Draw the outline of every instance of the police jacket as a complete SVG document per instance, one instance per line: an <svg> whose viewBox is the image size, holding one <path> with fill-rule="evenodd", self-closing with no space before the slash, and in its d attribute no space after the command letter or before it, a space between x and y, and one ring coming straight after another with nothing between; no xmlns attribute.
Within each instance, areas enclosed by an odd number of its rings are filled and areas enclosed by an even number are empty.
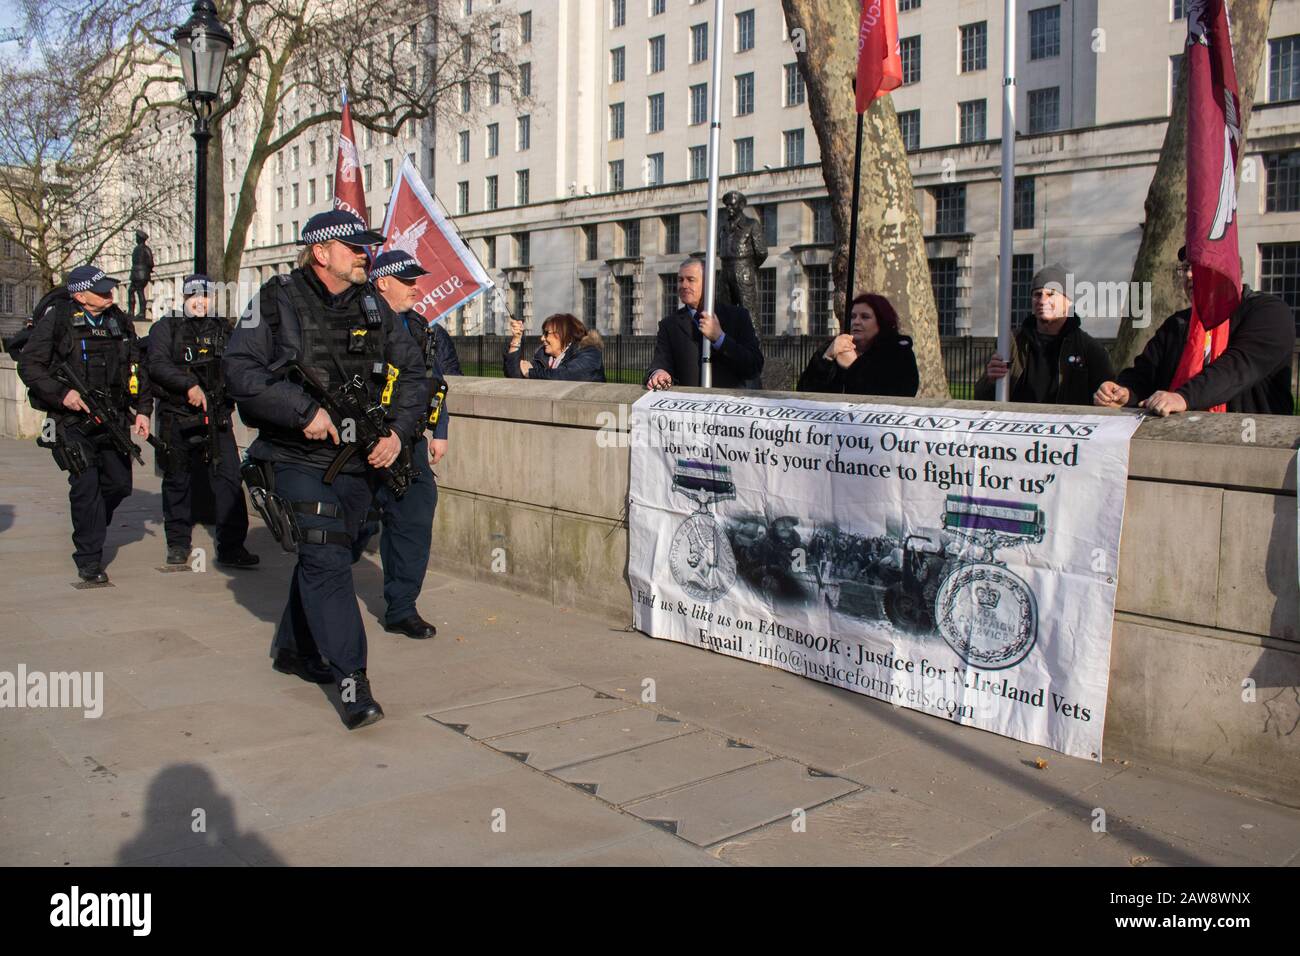
<svg viewBox="0 0 1300 956"><path fill-rule="evenodd" d="M550 368L550 357L545 352L544 346L538 346L532 358L532 364L526 376L520 368L523 348L505 352L503 357L505 376L511 378L528 378L534 380L545 380L606 382L603 361L603 342L598 332L590 329L581 340L571 342L561 355L555 368Z"/></svg>
<svg viewBox="0 0 1300 956"><path fill-rule="evenodd" d="M919 388L919 375L910 337L900 335L896 332L881 329L868 348L847 368L842 368L836 360L824 358L829 341L814 356L798 381L798 391L868 395L913 397Z"/></svg>
<svg viewBox="0 0 1300 956"><path fill-rule="evenodd" d="M1176 391L1186 400L1189 409L1207 409L1223 403L1229 412L1288 415L1295 413L1291 385L1291 364L1295 341L1295 324L1290 308L1281 299L1243 287L1242 302L1229 319L1228 346L1222 354ZM1186 344L1191 309L1172 314L1155 333L1131 368L1124 370L1115 380L1130 391L1129 405L1136 405L1156 391L1169 389Z"/></svg>
<svg viewBox="0 0 1300 956"><path fill-rule="evenodd" d="M741 307L715 305L715 311L724 334L721 344L711 349L712 386L727 388L744 388L761 375L764 363L762 352L748 311ZM646 382L654 371L661 369L669 372L675 385L686 386L700 386L700 378L702 334L687 308L683 306L660 321L651 365L645 377Z"/></svg>
<svg viewBox="0 0 1300 956"><path fill-rule="evenodd" d="M190 316L174 311L154 322L148 337L147 365L154 392L164 411L188 414L194 410L187 400L187 392L197 384L212 402L221 394L225 407L233 409L233 403L225 393L220 364L229 335L229 326L224 318L217 316Z"/></svg>
<svg viewBox="0 0 1300 956"><path fill-rule="evenodd" d="M132 408L136 414L152 415L153 402L141 347L130 318L113 304L98 316L92 315L70 297L55 300L38 319L18 358L18 374L29 390L29 400L34 408L48 413L58 422L71 424L84 420L84 414L66 410L61 402L71 388L55 376L59 365L66 360L76 369L88 387L106 395L111 406L125 413Z"/></svg>
<svg viewBox="0 0 1300 956"><path fill-rule="evenodd" d="M1114 379L1113 366L1107 349L1081 328L1081 320L1070 314L1058 336L1059 350L1055 360L1043 345L1037 332L1037 320L1031 315L1025 319L1014 341L1010 365L1010 401L1018 403L1041 403L1092 406L1092 396L1103 382ZM976 385L973 396L977 400L993 400L996 393L994 380L985 375Z"/></svg>
<svg viewBox="0 0 1300 956"><path fill-rule="evenodd" d="M417 344L423 355L430 384L430 401L438 380L445 382L448 376L460 376L461 372L457 353L453 342L444 327L436 323L430 325L417 313L409 311L401 314L403 323ZM447 440L449 431L449 415L444 405L437 424L433 428L431 438Z"/></svg>
<svg viewBox="0 0 1300 956"><path fill-rule="evenodd" d="M230 336L222 364L227 388L246 424L260 431L248 454L255 459L301 463L325 470L340 451L331 440L309 440L302 432L320 406L286 370L287 362L296 361L314 370L330 389L337 386L342 377L360 376L373 400L379 400L386 390L390 396L384 407L387 426L406 443L419 435L427 407L428 382L420 349L382 298L365 285L351 286L338 295L331 295L309 267L274 277L259 289ZM366 471L365 455L354 455L343 470L354 474ZM391 390L385 387L395 370Z"/></svg>

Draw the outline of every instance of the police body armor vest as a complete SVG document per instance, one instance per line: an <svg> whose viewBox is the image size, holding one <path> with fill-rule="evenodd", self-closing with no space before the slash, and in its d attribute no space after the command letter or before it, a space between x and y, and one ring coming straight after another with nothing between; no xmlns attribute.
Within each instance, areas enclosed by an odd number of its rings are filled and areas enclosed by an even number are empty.
<svg viewBox="0 0 1300 956"><path fill-rule="evenodd" d="M311 292L304 279L295 271L279 277L298 315L302 338L301 362L312 369L330 388L337 387L342 381L357 378L365 385L372 400L379 401L387 378L383 319L375 295L368 288L352 302L340 308L327 305Z"/></svg>
<svg viewBox="0 0 1300 956"><path fill-rule="evenodd" d="M129 345L125 330L112 312L105 312L97 326L79 305L68 310L67 320L72 347L69 359L80 364L80 370L88 387L108 393L114 406L122 406L136 393L131 384L137 380L129 361Z"/></svg>
<svg viewBox="0 0 1300 956"><path fill-rule="evenodd" d="M224 321L215 316L188 317L180 313L174 313L176 328L173 338L172 360L176 365L193 370L205 391L209 389L214 378L214 372L221 360L226 346L227 334ZM167 395L169 399L184 401L184 396Z"/></svg>

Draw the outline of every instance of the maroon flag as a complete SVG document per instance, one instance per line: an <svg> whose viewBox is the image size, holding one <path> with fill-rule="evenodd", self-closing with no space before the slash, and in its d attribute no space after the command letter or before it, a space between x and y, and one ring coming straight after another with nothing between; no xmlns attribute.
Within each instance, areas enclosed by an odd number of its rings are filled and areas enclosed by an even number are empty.
<svg viewBox="0 0 1300 956"><path fill-rule="evenodd" d="M863 114L875 99L900 86L902 82L902 71L898 35L896 0L862 0L858 36L858 57L856 87L856 111Z"/></svg>
<svg viewBox="0 0 1300 956"><path fill-rule="evenodd" d="M368 226L368 218L359 152L356 145L346 87L342 91L342 115L335 169L333 207L349 212L359 217Z"/></svg>
<svg viewBox="0 0 1300 956"><path fill-rule="evenodd" d="M1218 357L1228 345L1228 320L1241 301L1241 274L1236 219L1236 168L1241 139L1240 107L1226 0L1190 0L1188 14L1187 67L1187 258L1193 270L1192 316L1185 348L1170 388L1178 389ZM1222 404L1211 411L1224 411Z"/></svg>

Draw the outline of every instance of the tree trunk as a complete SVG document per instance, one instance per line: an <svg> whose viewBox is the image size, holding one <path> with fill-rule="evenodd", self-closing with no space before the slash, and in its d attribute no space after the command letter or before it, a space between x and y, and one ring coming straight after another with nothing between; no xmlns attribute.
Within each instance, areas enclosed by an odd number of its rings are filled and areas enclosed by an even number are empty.
<svg viewBox="0 0 1300 956"><path fill-rule="evenodd" d="M225 161L223 138L221 130L222 122L218 120L212 124L212 136L208 143L207 170L206 260L203 271L216 282L233 281L239 279L237 266L233 275L226 273L224 249L226 197L224 191L223 165Z"/></svg>
<svg viewBox="0 0 1300 956"><path fill-rule="evenodd" d="M1117 370L1130 367L1165 317L1187 306L1181 285L1172 273L1179 247L1185 243L1187 199L1186 129L1187 123L1186 71L1189 63L1183 60L1182 94L1174 104L1158 162L1145 202L1145 222L1131 281L1151 283L1150 319L1136 326L1131 316L1122 318L1112 356ZM1241 146L1238 157L1245 157L1248 126L1255 96L1256 82L1264 55L1273 0L1228 0L1241 111Z"/></svg>
<svg viewBox="0 0 1300 956"><path fill-rule="evenodd" d="M919 397L949 398L939 339L937 314L911 172L891 96L883 96L865 114L857 255L853 290L883 293L898 311L904 331L912 336L921 382ZM834 307L837 318L844 316L846 283L856 131L855 99L852 84L857 62L857 29L860 5L853 0L782 0L807 91L809 111L820 146L823 175L829 193L836 238L832 264L835 287Z"/></svg>

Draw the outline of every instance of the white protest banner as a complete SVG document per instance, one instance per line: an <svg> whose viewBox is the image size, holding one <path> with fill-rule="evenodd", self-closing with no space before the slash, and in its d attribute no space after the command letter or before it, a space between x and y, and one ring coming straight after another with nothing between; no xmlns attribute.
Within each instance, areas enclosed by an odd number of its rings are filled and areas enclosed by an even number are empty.
<svg viewBox="0 0 1300 956"><path fill-rule="evenodd" d="M923 712L1093 760L1100 760L1129 445L1139 417L945 409L651 392L632 407L629 569L636 627L648 634L767 664Z"/></svg>

